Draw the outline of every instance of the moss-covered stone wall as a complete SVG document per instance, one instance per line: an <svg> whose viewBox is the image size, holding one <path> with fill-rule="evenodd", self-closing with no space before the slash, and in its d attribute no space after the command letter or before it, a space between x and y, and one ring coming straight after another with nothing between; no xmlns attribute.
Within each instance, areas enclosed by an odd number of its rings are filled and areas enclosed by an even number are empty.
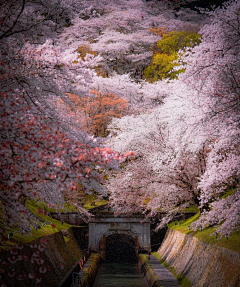
<svg viewBox="0 0 240 287"><path fill-rule="evenodd" d="M101 262L102 258L99 254L95 253L96 254L92 253L87 263L84 267L82 271L79 273L82 273L83 281L83 287L89 287L93 285L99 266L100 262Z"/></svg>
<svg viewBox="0 0 240 287"><path fill-rule="evenodd" d="M74 237L73 230L70 228L64 235L60 232L55 233L47 237L38 239L30 244L27 244L15 247L11 250L0 253L0 261L1 265L0 270L0 283L5 284L9 287L21 287L32 286L57 287L66 276L76 263L82 257L82 252L79 245Z"/></svg>
<svg viewBox="0 0 240 287"><path fill-rule="evenodd" d="M159 249L158 252L163 260L167 262L168 265L175 268L176 272L179 276L182 275L188 278L192 285L190 286L199 287L205 286L212 287L233 287L240 286L240 254L222 247L203 242L196 238L182 233L178 231L174 231L169 229L162 244Z"/></svg>

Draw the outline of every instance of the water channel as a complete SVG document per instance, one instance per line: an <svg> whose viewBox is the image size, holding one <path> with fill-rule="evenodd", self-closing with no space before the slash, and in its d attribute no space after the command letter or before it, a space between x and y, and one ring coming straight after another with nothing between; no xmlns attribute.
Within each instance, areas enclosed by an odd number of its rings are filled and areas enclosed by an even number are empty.
<svg viewBox="0 0 240 287"><path fill-rule="evenodd" d="M121 263L105 262L100 265L99 269L94 282L93 287L148 287L148 285L137 263Z"/></svg>
<svg viewBox="0 0 240 287"><path fill-rule="evenodd" d="M95 279L93 287L149 287L137 263L137 257L135 251L135 242L131 237L120 235L119 234L108 237L106 241L106 261L99 266L98 272Z"/></svg>

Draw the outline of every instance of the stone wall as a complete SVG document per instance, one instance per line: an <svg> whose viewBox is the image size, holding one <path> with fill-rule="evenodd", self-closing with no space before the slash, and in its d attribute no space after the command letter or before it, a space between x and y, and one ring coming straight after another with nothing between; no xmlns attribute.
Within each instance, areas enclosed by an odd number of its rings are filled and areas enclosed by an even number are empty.
<svg viewBox="0 0 240 287"><path fill-rule="evenodd" d="M167 262L170 266L175 268L177 274L187 277L192 284L191 286L196 287L236 287L240 286L240 254L236 252L214 245L203 242L194 237L180 233L180 232L169 229L163 242L158 251L163 260Z"/></svg>
<svg viewBox="0 0 240 287"><path fill-rule="evenodd" d="M0 286L5 283L7 287L19 287L34 286L55 287L59 286L59 284L65 277L82 256L82 252L74 236L73 230L70 228L65 236L63 236L62 232L58 232L46 237L34 241L30 244L15 247L14 249L0 253L0 260L1 264L0 275Z"/></svg>
<svg viewBox="0 0 240 287"><path fill-rule="evenodd" d="M67 223L71 225L86 226L86 224L83 220L80 214L76 212L63 213L51 212L50 211L49 216L64 223Z"/></svg>
<svg viewBox="0 0 240 287"><path fill-rule="evenodd" d="M98 271L99 266L102 259L100 255L95 253L96 254L91 254L91 255L86 265L80 273L81 274L83 275L83 287L89 287L93 285L96 275Z"/></svg>

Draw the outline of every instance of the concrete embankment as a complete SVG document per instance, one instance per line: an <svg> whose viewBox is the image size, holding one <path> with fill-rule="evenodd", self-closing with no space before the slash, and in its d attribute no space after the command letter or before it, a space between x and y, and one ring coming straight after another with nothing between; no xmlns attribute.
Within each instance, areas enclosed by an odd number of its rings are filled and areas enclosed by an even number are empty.
<svg viewBox="0 0 240 287"><path fill-rule="evenodd" d="M100 255L96 253L92 253L89 258L85 261L83 266L81 269L79 266L79 262L72 268L64 280L59 286L60 287L69 287L73 285L76 286L89 287L93 285L96 274L97 274L99 265L102 259Z"/></svg>
<svg viewBox="0 0 240 287"><path fill-rule="evenodd" d="M203 242L194 237L169 229L162 244L159 249L158 252L164 261L166 261L168 265L175 268L177 274L188 278L192 285L190 286L199 287L236 287L240 286L240 254L236 252L214 245Z"/></svg>
<svg viewBox="0 0 240 287"><path fill-rule="evenodd" d="M178 287L182 286L177 282L177 279L173 276L171 272L164 267L161 263L154 255L148 256L144 255L140 255L139 258L139 264L149 286L150 287L169 287L169 286L174 287Z"/></svg>
<svg viewBox="0 0 240 287"><path fill-rule="evenodd" d="M139 262L138 262L142 272L143 272L144 276L145 277L147 282L150 287L159 287L161 286L159 282L158 284L158 279L155 273L149 264L148 261L144 255L139 255Z"/></svg>
<svg viewBox="0 0 240 287"><path fill-rule="evenodd" d="M9 287L21 287L32 286L57 287L62 280L66 277L69 272L82 256L82 252L78 243L74 235L74 231L70 228L63 236L62 232L58 232L46 237L44 237L34 241L30 244L28 244L17 246L11 250L0 253L0 260L1 264L0 271L0 285L5 284Z"/></svg>

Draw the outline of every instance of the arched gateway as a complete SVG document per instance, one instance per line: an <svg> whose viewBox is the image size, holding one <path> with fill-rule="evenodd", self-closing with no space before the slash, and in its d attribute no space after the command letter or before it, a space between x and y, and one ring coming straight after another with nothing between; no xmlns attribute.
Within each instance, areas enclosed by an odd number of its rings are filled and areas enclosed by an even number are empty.
<svg viewBox="0 0 240 287"><path fill-rule="evenodd" d="M138 251L148 251L151 249L150 234L150 219L144 219L144 217L140 215L135 215L130 217L122 216L114 217L113 213L106 212L108 213L100 213L91 219L89 223L89 247L92 251L99 252L111 262L111 254L114 254L116 260L116 256L120 256L118 261L121 261L121 258L124 258L124 254L128 254L128 260L133 254L137 255Z"/></svg>

